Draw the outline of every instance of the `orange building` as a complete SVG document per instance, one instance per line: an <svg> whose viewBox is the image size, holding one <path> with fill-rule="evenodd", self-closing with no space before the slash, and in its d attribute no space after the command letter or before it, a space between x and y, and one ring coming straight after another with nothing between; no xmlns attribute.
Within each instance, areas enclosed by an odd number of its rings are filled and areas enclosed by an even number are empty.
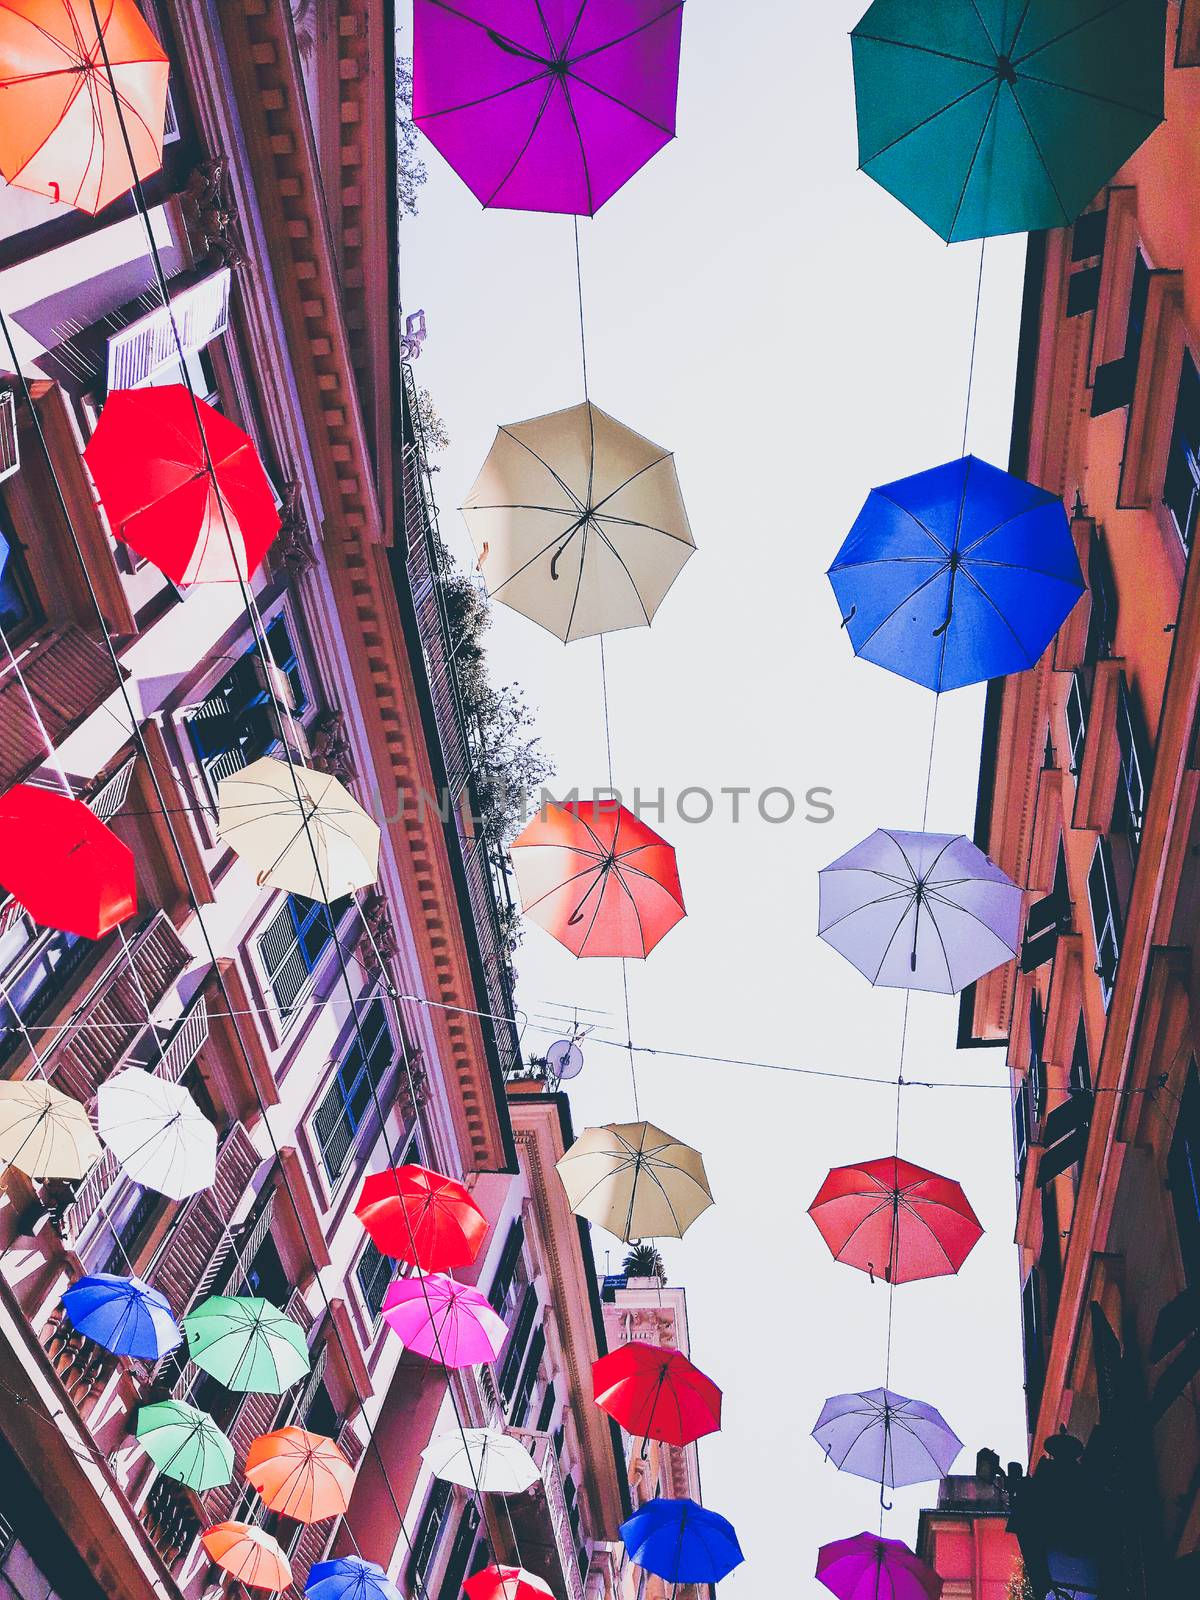
<svg viewBox="0 0 1200 1600"><path fill-rule="evenodd" d="M976 1475L949 1475L939 1483L936 1507L920 1511L916 1549L919 1556L937 1572L943 1581L942 1600L1009 1600L1020 1579L1020 1555L1016 1538L1007 1528L1009 1498L995 1471L999 1463L990 1451L980 1451Z"/></svg>

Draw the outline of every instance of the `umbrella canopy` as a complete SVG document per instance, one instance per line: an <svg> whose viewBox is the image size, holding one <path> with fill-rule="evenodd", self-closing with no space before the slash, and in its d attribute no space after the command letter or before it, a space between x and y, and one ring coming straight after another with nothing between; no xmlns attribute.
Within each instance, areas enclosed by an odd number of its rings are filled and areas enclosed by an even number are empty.
<svg viewBox="0 0 1200 1600"><path fill-rule="evenodd" d="M729 1521L686 1497L668 1499L656 1498L645 1503L619 1530L630 1558L645 1570L673 1584L717 1583L744 1560L733 1526Z"/></svg>
<svg viewBox="0 0 1200 1600"><path fill-rule="evenodd" d="M607 800L545 804L514 841L510 850L524 911L578 957L610 956L644 958L685 913L674 849L623 805Z"/></svg>
<svg viewBox="0 0 1200 1600"><path fill-rule="evenodd" d="M683 1447L721 1427L721 1390L678 1350L632 1340L596 1360L592 1367L595 1403L631 1434Z"/></svg>
<svg viewBox="0 0 1200 1600"><path fill-rule="evenodd" d="M377 881L380 829L339 781L332 775L264 756L218 784L219 836L257 871L259 884L330 903Z"/></svg>
<svg viewBox="0 0 1200 1600"><path fill-rule="evenodd" d="M1019 945L1023 891L964 836L879 829L820 872L819 934L876 985L953 994L1014 957Z"/></svg>
<svg viewBox="0 0 1200 1600"><path fill-rule="evenodd" d="M245 1586L281 1592L291 1584L291 1569L287 1556L274 1537L255 1526L240 1522L228 1521L209 1527L200 1536L205 1549L216 1564Z"/></svg>
<svg viewBox="0 0 1200 1600"><path fill-rule="evenodd" d="M701 1154L654 1125L644 1121L631 1124L612 1124L585 1130L556 1165L573 1211L627 1242L637 1238L679 1237L713 1201Z"/></svg>
<svg viewBox="0 0 1200 1600"><path fill-rule="evenodd" d="M521 1567L490 1564L464 1581L463 1588L469 1600L554 1600L553 1591L541 1578Z"/></svg>
<svg viewBox="0 0 1200 1600"><path fill-rule="evenodd" d="M281 1394L310 1370L309 1353L303 1330L278 1309L263 1298L211 1295L183 1318L191 1360L231 1390Z"/></svg>
<svg viewBox="0 0 1200 1600"><path fill-rule="evenodd" d="M565 641L650 624L665 595L695 549L671 454L588 403L501 428L462 509L489 593Z"/></svg>
<svg viewBox="0 0 1200 1600"><path fill-rule="evenodd" d="M0 12L0 170L7 182L93 214L161 167L169 60L132 0L108 0L93 12L90 0L7 0ZM135 161L131 170L125 134ZM118 98L126 129L122 133Z"/></svg>
<svg viewBox="0 0 1200 1600"><path fill-rule="evenodd" d="M128 1068L101 1084L97 1097L97 1116L100 1134L133 1181L178 1201L213 1185L217 1140L216 1128L201 1112L183 1086L139 1068Z"/></svg>
<svg viewBox="0 0 1200 1600"><path fill-rule="evenodd" d="M875 0L852 33L860 167L948 241L1055 228L1071 223L1163 118L1164 0L1032 0L1003 5L975 0Z"/></svg>
<svg viewBox="0 0 1200 1600"><path fill-rule="evenodd" d="M902 1542L865 1532L824 1546L818 1552L816 1576L839 1600L939 1600L943 1580Z"/></svg>
<svg viewBox="0 0 1200 1600"><path fill-rule="evenodd" d="M0 797L0 883L39 924L90 939L99 939L137 911L135 860L130 850L83 802L49 790L19 783Z"/></svg>
<svg viewBox="0 0 1200 1600"><path fill-rule="evenodd" d="M945 1477L963 1445L934 1407L881 1388L870 1391L833 1396L825 1402L812 1434L832 1462L841 1470L893 1488Z"/></svg>
<svg viewBox="0 0 1200 1600"><path fill-rule="evenodd" d="M227 1484L233 1478L234 1450L231 1442L206 1412L178 1400L167 1401L141 1406L136 1413L135 1435L161 1473L198 1492Z"/></svg>
<svg viewBox="0 0 1200 1600"><path fill-rule="evenodd" d="M394 1280L387 1290L382 1309L383 1316L409 1349L420 1355L438 1361L450 1368L460 1368L492 1361L499 1353L507 1336L507 1327L480 1291L437 1273Z"/></svg>
<svg viewBox="0 0 1200 1600"><path fill-rule="evenodd" d="M269 1509L299 1522L312 1523L346 1512L354 1482L354 1469L334 1440L295 1426L286 1426L255 1438L247 1454L245 1471L248 1482L258 1490Z"/></svg>
<svg viewBox="0 0 1200 1600"><path fill-rule="evenodd" d="M1058 497L969 455L872 490L828 572L855 654L938 692L1021 671L1034 666L1085 589L1064 506Z"/></svg>
<svg viewBox="0 0 1200 1600"><path fill-rule="evenodd" d="M260 565L280 525L272 490L253 442L244 431L181 384L110 392L84 455L114 534L176 583L248 580Z"/></svg>
<svg viewBox="0 0 1200 1600"><path fill-rule="evenodd" d="M808 1211L836 1259L894 1284L956 1273L984 1231L958 1182L893 1156L833 1169L825 1179Z"/></svg>
<svg viewBox="0 0 1200 1600"><path fill-rule="evenodd" d="M0 1081L0 1164L15 1167L31 1178L75 1180L83 1178L102 1152L83 1105L40 1078Z"/></svg>
<svg viewBox="0 0 1200 1600"><path fill-rule="evenodd" d="M115 1355L157 1361L178 1347L182 1340L182 1334L163 1294L139 1278L97 1273L81 1278L62 1294L62 1303L73 1327Z"/></svg>
<svg viewBox="0 0 1200 1600"><path fill-rule="evenodd" d="M473 1490L510 1494L522 1492L540 1480L541 1472L526 1448L516 1439L494 1428L470 1428L439 1436L422 1451L422 1458L436 1477Z"/></svg>
<svg viewBox="0 0 1200 1600"><path fill-rule="evenodd" d="M389 1581L383 1568L376 1563L356 1556L347 1556L315 1564L310 1570L304 1593L307 1600L400 1600L399 1593Z"/></svg>
<svg viewBox="0 0 1200 1600"><path fill-rule="evenodd" d="M444 1272L473 1263L488 1231L487 1219L462 1183L418 1165L409 1164L369 1176L364 1182L355 1212L381 1253L408 1262L428 1272Z"/></svg>

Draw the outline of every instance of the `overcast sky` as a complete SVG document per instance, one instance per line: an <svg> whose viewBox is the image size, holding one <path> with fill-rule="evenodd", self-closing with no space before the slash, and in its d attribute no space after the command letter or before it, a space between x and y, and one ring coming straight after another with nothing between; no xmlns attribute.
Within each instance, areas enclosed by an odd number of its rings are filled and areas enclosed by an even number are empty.
<svg viewBox="0 0 1200 1600"><path fill-rule="evenodd" d="M678 138L580 230L593 401L674 452L698 548L650 629L609 636L608 655L616 785L668 794L663 832L677 847L689 916L630 977L633 1039L666 1049L895 1077L903 995L874 989L815 935L818 870L877 826L919 827L933 702L925 691L852 658L824 572L871 486L959 455L979 246L948 247L857 170L849 35L862 1L688 0L684 27ZM887 1291L832 1260L805 1211L829 1166L892 1153L893 1090L752 1067L638 1056L642 1113L703 1151L717 1202L681 1242L663 1246L670 1278L688 1287L693 1356L725 1389L725 1427L701 1451L706 1503L733 1519L748 1558L721 1593L826 1595L812 1576L819 1544L877 1526L878 1489L829 1467L809 1434L825 1396L883 1382ZM421 142L430 177L401 241L404 309L425 308L430 333L418 367L453 436L436 480L444 533L465 563L473 560L458 509L500 424L574 404L582 399L571 219L483 211L434 150ZM1024 1454L1011 1125L1006 1092L982 1087L907 1090L900 1152L962 1180L987 1232L959 1275L896 1291L892 1388L935 1404L965 1442L960 1471L989 1443L1007 1460ZM563 791L606 782L597 641L563 644L498 605L489 645L495 675L523 686ZM1001 466L1007 456L1024 240L997 240L987 246L970 447ZM599 1008L622 1035L620 964L576 960L532 926L519 953L520 1001L533 1014L550 1001ZM940 710L929 827L972 831L983 691L951 694ZM1006 1077L1002 1051L955 1052L956 1001L920 994L912 1000L906 1075L996 1085ZM633 1118L627 1056L593 1041L571 1096L576 1126ZM673 797L688 786L750 788L737 825L725 796L707 824L680 820ZM911 1541L932 1484L898 1493L884 1532ZM799 800L790 824L764 823L753 797L778 786ZM833 820L806 824L801 796L815 785L832 790ZM597 1232L597 1258L619 1263L622 1246Z"/></svg>

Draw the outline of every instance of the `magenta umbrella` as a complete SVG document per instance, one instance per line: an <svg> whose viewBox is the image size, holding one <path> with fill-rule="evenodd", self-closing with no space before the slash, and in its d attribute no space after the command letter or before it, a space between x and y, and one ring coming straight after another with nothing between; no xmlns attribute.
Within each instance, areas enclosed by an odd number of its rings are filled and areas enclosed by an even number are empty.
<svg viewBox="0 0 1200 1600"><path fill-rule="evenodd" d="M485 207L592 215L674 135L683 0L414 0L413 119Z"/></svg>
<svg viewBox="0 0 1200 1600"><path fill-rule="evenodd" d="M383 1317L401 1338L405 1346L419 1355L442 1362L448 1368L458 1368L489 1362L499 1354L507 1335L507 1327L478 1289L458 1283L443 1274L433 1273L395 1280L388 1288L382 1308Z"/></svg>
<svg viewBox="0 0 1200 1600"><path fill-rule="evenodd" d="M919 1558L902 1542L865 1532L858 1535L822 1546L818 1554L816 1577L840 1600L940 1600L943 1579Z"/></svg>

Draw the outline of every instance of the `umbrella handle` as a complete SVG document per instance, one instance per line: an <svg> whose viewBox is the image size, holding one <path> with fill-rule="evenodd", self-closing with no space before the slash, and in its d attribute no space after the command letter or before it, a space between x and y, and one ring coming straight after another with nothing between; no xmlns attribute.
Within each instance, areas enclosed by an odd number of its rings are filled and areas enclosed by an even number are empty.
<svg viewBox="0 0 1200 1600"><path fill-rule="evenodd" d="M857 611L857 604L852 604L850 612L841 619L840 627L844 629L855 616Z"/></svg>
<svg viewBox="0 0 1200 1600"><path fill-rule="evenodd" d="M945 634L950 624L951 618L948 614L945 621L937 628L933 632L932 637L937 638Z"/></svg>
<svg viewBox="0 0 1200 1600"><path fill-rule="evenodd" d="M881 1508L885 1511L890 1511L893 1507L893 1503L886 1500L884 1496L884 1485L881 1480L880 1486L879 1501Z"/></svg>

